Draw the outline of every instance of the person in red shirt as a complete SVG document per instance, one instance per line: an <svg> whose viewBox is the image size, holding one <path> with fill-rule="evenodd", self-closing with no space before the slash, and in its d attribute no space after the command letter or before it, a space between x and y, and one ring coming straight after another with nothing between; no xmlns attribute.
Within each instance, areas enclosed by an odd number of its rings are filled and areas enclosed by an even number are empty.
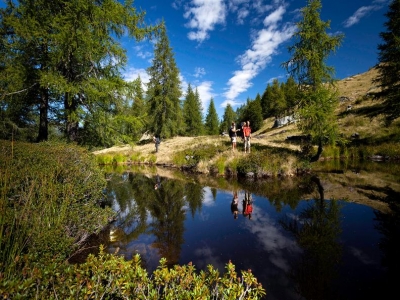
<svg viewBox="0 0 400 300"><path fill-rule="evenodd" d="M250 149L251 131L250 123L248 120L243 128L244 142L244 149L245 153L250 153Z"/></svg>
<svg viewBox="0 0 400 300"><path fill-rule="evenodd" d="M243 200L243 204L242 202L243 208L243 213L244 217L251 219L253 210L253 205L252 207L253 202L252 198L249 192L245 191L245 197Z"/></svg>

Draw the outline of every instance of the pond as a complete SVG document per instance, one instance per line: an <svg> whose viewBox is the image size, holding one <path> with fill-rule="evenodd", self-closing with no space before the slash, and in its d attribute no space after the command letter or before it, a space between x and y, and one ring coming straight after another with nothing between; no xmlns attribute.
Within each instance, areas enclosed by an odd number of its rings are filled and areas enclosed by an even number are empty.
<svg viewBox="0 0 400 300"><path fill-rule="evenodd" d="M211 264L222 272L227 262L231 261L236 267L236 271L251 269L268 293L265 299L386 299L391 293L396 293L397 273L400 265L399 244L400 193L398 167L389 166L393 172L389 173L381 169L382 165L355 167L329 162L311 177L259 180L214 178L173 172L163 169L130 169L107 173L108 183L107 194L111 205L119 213L116 221L112 224L107 249L111 254L117 252L129 259L138 252L150 273L158 266L161 257L165 257L170 265L193 263L198 271ZM236 194L238 199L237 205L233 202Z"/></svg>

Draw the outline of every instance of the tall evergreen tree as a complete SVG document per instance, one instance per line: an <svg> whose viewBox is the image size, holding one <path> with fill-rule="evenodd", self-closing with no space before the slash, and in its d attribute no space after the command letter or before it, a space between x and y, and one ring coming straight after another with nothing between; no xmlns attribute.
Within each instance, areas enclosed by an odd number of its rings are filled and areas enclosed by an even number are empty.
<svg viewBox="0 0 400 300"><path fill-rule="evenodd" d="M215 107L213 98L211 98L206 117L205 122L205 130L206 134L211 135L218 135L219 133L219 124L218 115Z"/></svg>
<svg viewBox="0 0 400 300"><path fill-rule="evenodd" d="M232 122L236 122L237 120L237 116L231 105L228 103L224 111L224 113L222 121L220 124L220 129L221 133L223 131L228 132Z"/></svg>
<svg viewBox="0 0 400 300"><path fill-rule="evenodd" d="M298 87L293 77L291 75L287 80L285 84L283 85L283 89L285 97L287 108L287 114L289 115L293 113L295 108L299 101L299 94Z"/></svg>
<svg viewBox="0 0 400 300"><path fill-rule="evenodd" d="M152 65L147 70L150 77L147 90L148 106L148 113L150 118L149 129L155 134L165 138L172 137L183 133L183 120L181 103L180 99L181 95L179 73L172 50L169 43L166 30L165 23L162 23L159 38L155 46L155 50Z"/></svg>
<svg viewBox="0 0 400 300"><path fill-rule="evenodd" d="M200 136L203 132L202 113L202 109L200 100L197 88L194 92L189 83L184 103L183 104L183 111L185 127L185 135L192 136Z"/></svg>
<svg viewBox="0 0 400 300"><path fill-rule="evenodd" d="M400 0L392 0L392 1L386 14L387 20L384 24L387 30L387 31L379 33L384 42L378 46L379 54L379 63L377 67L379 74L375 80L381 89L381 91L375 94L376 97L384 99L386 121L389 123L400 116Z"/></svg>
<svg viewBox="0 0 400 300"><path fill-rule="evenodd" d="M274 78L271 88L271 92L269 102L269 112L275 116L275 118L279 118L283 116L286 109L286 101L283 89L281 87L278 80Z"/></svg>
<svg viewBox="0 0 400 300"><path fill-rule="evenodd" d="M297 24L297 30L294 35L295 44L288 48L292 56L287 62L282 64L287 70L297 81L302 91L302 98L298 109L299 119L298 126L305 134L309 134L312 138L312 143L318 144L318 151L314 156L310 157L310 161L314 161L318 160L323 150L324 143L336 143L338 130L335 113L335 109L337 105L337 96L331 88L333 81L334 68L326 65L326 61L329 54L334 51L341 43L344 35L331 35L325 32L330 27L330 22L325 22L320 19L321 0L309 0L308 5L301 10L302 18ZM303 149L308 149L311 147L306 147Z"/></svg>
<svg viewBox="0 0 400 300"><path fill-rule="evenodd" d="M263 118L265 119L273 116L273 110L272 112L270 108L271 108L270 102L272 101L272 86L268 83L266 88L261 98L261 105Z"/></svg>
<svg viewBox="0 0 400 300"><path fill-rule="evenodd" d="M247 103L243 108L243 112L242 112L240 117L240 121L250 121L250 125L251 127L253 132L258 130L262 127L263 123L263 119L261 105L261 97L258 93L256 97L256 98L257 99L253 100L248 99Z"/></svg>

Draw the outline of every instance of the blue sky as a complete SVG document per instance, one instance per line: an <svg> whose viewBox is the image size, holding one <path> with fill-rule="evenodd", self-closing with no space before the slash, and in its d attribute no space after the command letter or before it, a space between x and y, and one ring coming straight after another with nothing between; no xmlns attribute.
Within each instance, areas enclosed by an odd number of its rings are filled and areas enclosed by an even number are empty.
<svg viewBox="0 0 400 300"><path fill-rule="evenodd" d="M288 46L293 44L291 37L296 28L294 24L300 20L299 9L307 5L307 0L134 0L134 6L139 10L146 11L146 24L156 24L162 20L166 22L168 36L180 74L183 97L189 84L198 89L202 101L204 114L206 114L210 99L213 98L220 119L228 102L234 109L246 102L247 98L254 99L258 92L261 96L269 82L276 78L286 82L287 75L281 64L289 59ZM382 42L379 33L386 30L383 23L387 21L385 16L390 0L322 0L321 20L331 22L328 33L332 34L341 33L345 36L341 47L329 57L328 64L336 69L336 78L339 79L365 72L377 63L377 45ZM122 74L126 80L134 80L139 75L144 83L149 80L146 70L152 63L154 43L147 41L140 42L123 38L122 43L128 54L128 64ZM0 7L4 7L4 0L0 0Z"/></svg>
<svg viewBox="0 0 400 300"><path fill-rule="evenodd" d="M295 23L299 21L299 9L306 6L308 0L134 0L134 7L146 11L146 22L153 25L163 19L166 23L168 36L181 77L183 93L189 84L198 89L205 114L208 107L210 99L213 98L218 113L221 119L227 102L235 109L249 98L254 99L258 92L261 96L269 82L276 78L286 82L287 75L281 64L290 58L287 47L293 43L290 38L296 29ZM342 46L328 58L328 65L335 67L337 79L342 79L356 74L365 72L377 63L377 45L382 42L378 34L385 30L384 24L387 20L385 16L390 0L322 0L321 20L331 22L328 33L332 34L341 33L345 35ZM126 80L132 80L139 75L144 82L149 81L145 69L150 66L153 55L153 45L148 42L124 41L123 45L128 54L129 63L124 73Z"/></svg>

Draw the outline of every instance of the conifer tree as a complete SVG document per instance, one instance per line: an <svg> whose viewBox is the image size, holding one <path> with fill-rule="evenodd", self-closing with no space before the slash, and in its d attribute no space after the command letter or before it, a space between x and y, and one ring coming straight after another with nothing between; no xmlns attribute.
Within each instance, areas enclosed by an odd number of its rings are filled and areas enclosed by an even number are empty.
<svg viewBox="0 0 400 300"><path fill-rule="evenodd" d="M211 98L206 117L205 122L205 128L206 134L211 135L218 135L219 133L219 124L218 115L215 106L213 98Z"/></svg>
<svg viewBox="0 0 400 300"><path fill-rule="evenodd" d="M7 89L1 92L6 102L13 103L16 94L23 98L32 114L39 116L39 121L35 124L38 129L38 141L47 140L50 108L53 113L53 122L64 131L66 139L72 141L82 141L78 134L82 130L78 127L85 120L87 124L92 123L91 128L105 139L121 134L108 125L123 104L129 85L123 80L120 72L127 60L125 50L121 47L120 38L126 34L131 38L139 40L152 35L156 28L144 25L144 13L137 13L132 0L127 0L123 3L115 0L104 1L84 0L76 1L48 0L27 0L25 1L8 1L6 9L1 9L1 28L7 28L1 36L7 58L4 77ZM21 87L8 84L18 78Z"/></svg>
<svg viewBox="0 0 400 300"><path fill-rule="evenodd" d="M184 103L183 104L183 111L185 127L185 135L192 136L197 136L202 135L203 131L202 114L202 109L198 91L193 91L189 83Z"/></svg>
<svg viewBox="0 0 400 300"><path fill-rule="evenodd" d="M232 122L236 122L237 120L237 116L231 105L228 103L224 111L224 113L222 121L220 124L220 131L228 132Z"/></svg>
<svg viewBox="0 0 400 300"><path fill-rule="evenodd" d="M338 137L338 131L335 113L335 109L337 105L337 96L332 88L333 86L333 80L334 68L326 65L326 61L330 53L335 51L343 39L343 35L331 35L326 32L330 25L329 21L325 22L320 19L320 11L322 6L320 0L309 0L308 5L301 10L302 18L297 24L297 29L293 37L296 43L288 48L292 56L288 61L282 64L286 69L297 81L302 92L302 95L298 110L299 118L298 126L305 134L310 135L312 139L312 143L318 145L318 150L316 154L309 157L311 162L318 160L323 150L323 145L329 143L334 144ZM303 150L311 148L307 146Z"/></svg>
<svg viewBox="0 0 400 300"><path fill-rule="evenodd" d="M293 77L291 75L287 80L285 84L283 85L283 89L285 97L287 108L287 114L289 115L293 113L295 108L299 101L299 94L298 87Z"/></svg>
<svg viewBox="0 0 400 300"><path fill-rule="evenodd" d="M240 115L239 119L244 122L246 121L250 121L250 125L252 129L253 132L258 130L262 127L263 121L262 111L261 106L261 97L258 93L255 99L256 100L252 100L248 99L246 105L241 109L243 109Z"/></svg>
<svg viewBox="0 0 400 300"><path fill-rule="evenodd" d="M273 112L270 107L271 107L270 103L272 100L272 88L270 84L268 83L266 88L261 98L261 105L263 118L265 119L273 116Z"/></svg>
<svg viewBox="0 0 400 300"><path fill-rule="evenodd" d="M271 87L271 91L269 105L269 112L275 116L275 118L279 118L283 116L286 109L286 102L284 93L278 80L274 79Z"/></svg>
<svg viewBox="0 0 400 300"><path fill-rule="evenodd" d="M148 85L147 94L148 112L150 120L149 125L149 129L155 134L165 138L172 137L183 133L183 124L182 108L180 99L181 95L179 73L172 50L169 43L166 30L165 23L161 24L160 35L155 45L154 57L151 65L147 70L150 77Z"/></svg>
<svg viewBox="0 0 400 300"><path fill-rule="evenodd" d="M379 74L375 80L374 80L382 90L375 94L376 98L384 98L384 109L387 123L391 123L392 121L400 116L400 0L392 0L392 1L386 14L387 20L384 24L387 30L380 33L383 43L378 46L379 63L377 67Z"/></svg>

